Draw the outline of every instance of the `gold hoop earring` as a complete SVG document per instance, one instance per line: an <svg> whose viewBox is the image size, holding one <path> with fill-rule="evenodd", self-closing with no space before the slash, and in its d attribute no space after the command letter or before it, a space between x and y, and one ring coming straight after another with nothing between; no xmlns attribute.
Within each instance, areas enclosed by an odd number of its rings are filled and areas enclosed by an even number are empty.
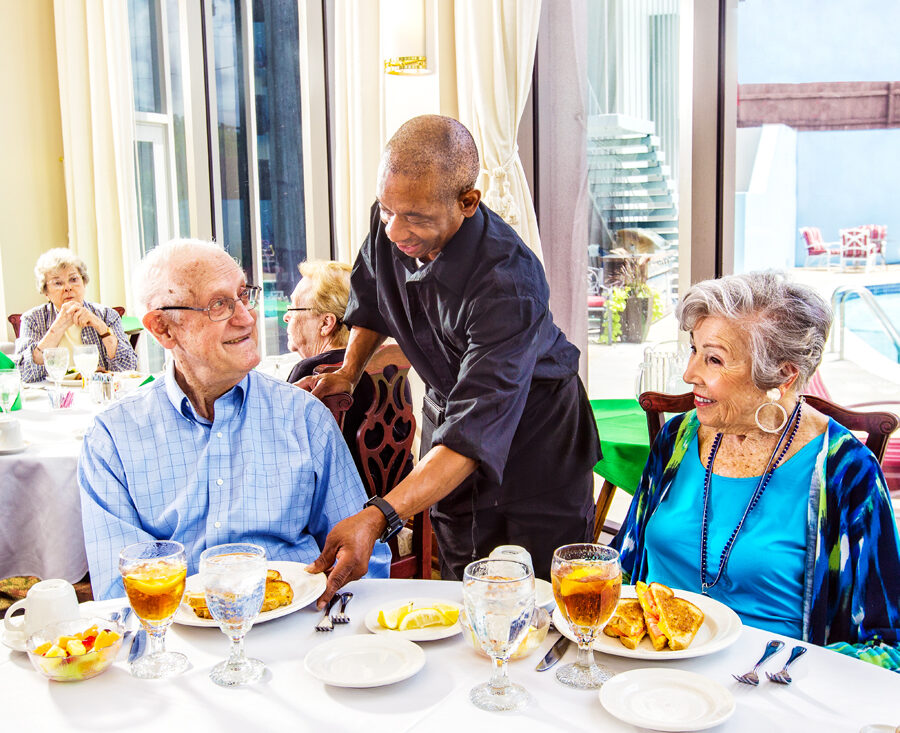
<svg viewBox="0 0 900 733"><path fill-rule="evenodd" d="M754 418L756 424L759 429L765 432L774 434L782 431L787 423L788 419L788 415L785 409L777 400L780 396L780 392L775 387L766 392L766 396L769 401L762 404L758 407L755 413ZM782 414L782 419L780 423L777 427L772 429L764 427L760 422L758 416L760 411L767 406L773 406L779 409Z"/></svg>

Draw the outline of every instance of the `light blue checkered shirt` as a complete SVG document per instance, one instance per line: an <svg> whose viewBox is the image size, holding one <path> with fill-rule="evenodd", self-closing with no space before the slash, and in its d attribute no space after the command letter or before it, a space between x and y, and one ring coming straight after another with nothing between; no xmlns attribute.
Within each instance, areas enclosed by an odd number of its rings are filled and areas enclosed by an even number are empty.
<svg viewBox="0 0 900 733"><path fill-rule="evenodd" d="M128 544L151 539L173 539L185 544L189 574L197 572L200 554L206 547L243 540L264 546L270 559L311 562L318 556L329 530L340 520L359 511L367 499L349 451L331 413L318 399L289 384L254 371L215 402L213 423L198 416L172 376L171 366L165 377L135 391L100 414L85 437L78 468L84 532L94 597L101 600L125 595L117 567L118 553ZM390 552L387 546L377 542L366 577L388 577Z"/></svg>

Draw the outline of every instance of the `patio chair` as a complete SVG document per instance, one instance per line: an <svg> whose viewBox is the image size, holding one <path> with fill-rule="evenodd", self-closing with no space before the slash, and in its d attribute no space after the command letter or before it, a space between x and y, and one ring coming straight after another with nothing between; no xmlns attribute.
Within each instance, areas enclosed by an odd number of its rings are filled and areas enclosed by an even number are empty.
<svg viewBox="0 0 900 733"><path fill-rule="evenodd" d="M856 228L840 230L841 241L840 254L840 266L842 271L851 266L860 266L860 260L867 273L877 257L876 252L870 245L868 227L857 227Z"/></svg>
<svg viewBox="0 0 900 733"><path fill-rule="evenodd" d="M588 313L588 338L595 337L598 342L605 326L608 337L608 343L612 344L611 327L611 322L608 317L606 288L601 284L603 271L599 268L588 266L588 295L587 299Z"/></svg>
<svg viewBox="0 0 900 733"><path fill-rule="evenodd" d="M884 269L887 269L886 254L887 225L864 225L869 234L869 247L873 250L876 261L879 256L881 258Z"/></svg>
<svg viewBox="0 0 900 733"><path fill-rule="evenodd" d="M803 240L807 250L804 267L809 266L813 259L825 257L826 268L830 268L832 263L832 257L836 258L840 256L840 242L824 242L822 236L820 229L816 227L804 227L799 229L801 237Z"/></svg>

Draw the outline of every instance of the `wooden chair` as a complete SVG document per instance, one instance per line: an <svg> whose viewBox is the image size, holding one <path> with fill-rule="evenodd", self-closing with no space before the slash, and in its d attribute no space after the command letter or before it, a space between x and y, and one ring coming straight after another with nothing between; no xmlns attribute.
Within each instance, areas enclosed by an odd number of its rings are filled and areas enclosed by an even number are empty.
<svg viewBox="0 0 900 733"><path fill-rule="evenodd" d="M862 412L849 409L821 397L808 394L804 396L809 405L823 414L833 419L849 430L866 433L865 444L881 463L889 437L900 424L900 419L894 414L887 412ZM651 445L665 421L665 413L681 413L693 408L694 401L693 394L671 395L654 392L644 392L639 399L640 406L646 411Z"/></svg>
<svg viewBox="0 0 900 733"><path fill-rule="evenodd" d="M374 383L374 395L371 404L367 407L364 420L357 431L355 449L360 461L361 478L368 494L382 496L392 490L406 474L411 460L415 426L408 376L410 365L398 345L387 345L378 350L366 367L366 373ZM412 554L400 556L396 538L390 541L393 558L390 575L395 578L431 578L432 530L427 508L406 523L412 530ZM340 365L329 365L316 368L318 373L335 369Z"/></svg>
<svg viewBox="0 0 900 733"><path fill-rule="evenodd" d="M343 392L323 397L322 401L330 411L338 424L339 428L343 428L343 424L345 413L353 405L353 397L348 393Z"/></svg>
<svg viewBox="0 0 900 733"><path fill-rule="evenodd" d="M7 320L11 325L13 329L15 338L18 339L20 333L21 317L21 313L17 313L13 314L9 314Z"/></svg>

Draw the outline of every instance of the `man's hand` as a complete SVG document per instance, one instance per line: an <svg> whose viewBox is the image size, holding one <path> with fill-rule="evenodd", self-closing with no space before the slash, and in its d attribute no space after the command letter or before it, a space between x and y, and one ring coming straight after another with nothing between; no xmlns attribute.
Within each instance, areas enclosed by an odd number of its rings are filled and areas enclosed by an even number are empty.
<svg viewBox="0 0 900 733"><path fill-rule="evenodd" d="M312 375L303 378L293 384L310 392L315 396L321 399L323 397L344 392L352 394L355 386L352 380L345 376L339 371L318 375Z"/></svg>
<svg viewBox="0 0 900 733"><path fill-rule="evenodd" d="M317 608L322 609L337 591L347 583L363 576L367 571L375 542L384 530L386 523L380 511L372 506L337 523L327 536L325 546L320 555L306 570L311 573L328 572L326 589L317 601Z"/></svg>

